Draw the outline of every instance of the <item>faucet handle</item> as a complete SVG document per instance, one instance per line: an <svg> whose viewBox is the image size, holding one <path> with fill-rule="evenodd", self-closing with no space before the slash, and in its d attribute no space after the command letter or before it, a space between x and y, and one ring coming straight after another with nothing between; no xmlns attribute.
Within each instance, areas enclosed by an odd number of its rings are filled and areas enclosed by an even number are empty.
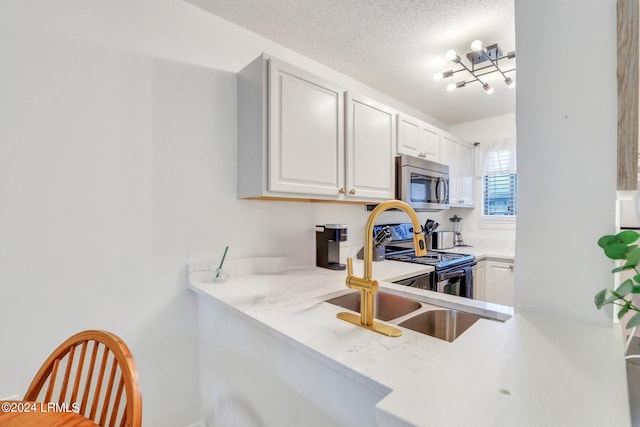
<svg viewBox="0 0 640 427"><path fill-rule="evenodd" d="M348 276L352 276L353 274L353 269L352 258L350 257L348 257L346 261L347 261L347 272Z"/></svg>

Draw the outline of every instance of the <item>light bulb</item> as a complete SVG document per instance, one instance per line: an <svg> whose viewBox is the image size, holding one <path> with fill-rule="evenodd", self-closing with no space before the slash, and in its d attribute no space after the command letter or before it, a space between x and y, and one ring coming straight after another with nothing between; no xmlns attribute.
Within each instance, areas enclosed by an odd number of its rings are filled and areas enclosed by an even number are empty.
<svg viewBox="0 0 640 427"><path fill-rule="evenodd" d="M433 75L433 79L434 81L438 81L442 80L443 76L443 73L439 72Z"/></svg>
<svg viewBox="0 0 640 427"><path fill-rule="evenodd" d="M471 44L470 47L473 52L479 52L483 50L483 45L482 41L478 40L474 40Z"/></svg>
<svg viewBox="0 0 640 427"><path fill-rule="evenodd" d="M451 61L455 61L457 57L456 51L452 49L451 49L446 52L445 57L446 59Z"/></svg>
<svg viewBox="0 0 640 427"><path fill-rule="evenodd" d="M456 83L451 83L447 85L446 90L449 92L453 92L457 87Z"/></svg>
<svg viewBox="0 0 640 427"><path fill-rule="evenodd" d="M515 83L510 77L506 77L508 78L505 78L505 83L508 88L511 89L515 87Z"/></svg>
<svg viewBox="0 0 640 427"><path fill-rule="evenodd" d="M494 88L490 85L488 83L484 83L483 86L483 88L488 95L490 95L494 92Z"/></svg>

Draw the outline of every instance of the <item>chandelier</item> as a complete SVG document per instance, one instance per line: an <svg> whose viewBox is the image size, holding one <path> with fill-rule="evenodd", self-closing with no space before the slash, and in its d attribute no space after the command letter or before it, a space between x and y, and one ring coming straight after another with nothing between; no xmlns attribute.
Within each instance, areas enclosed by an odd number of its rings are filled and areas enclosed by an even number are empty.
<svg viewBox="0 0 640 427"><path fill-rule="evenodd" d="M467 66L453 49L446 51L445 58L464 67L457 70L452 69L434 74L433 79L436 81L451 77L455 74L466 70L473 78L469 80L462 80L455 83L451 83L447 85L447 91L451 92L458 88L464 87L468 84L478 81L487 94L492 94L494 89L489 83L485 81L484 76L497 72L501 74L507 87L511 89L516 85L512 78L507 76L507 73L515 72L515 66L509 69L501 68L500 62L509 61L515 59L515 51L511 51L504 55L497 43L485 47L481 40L476 40L471 43L471 52L465 54L471 66Z"/></svg>

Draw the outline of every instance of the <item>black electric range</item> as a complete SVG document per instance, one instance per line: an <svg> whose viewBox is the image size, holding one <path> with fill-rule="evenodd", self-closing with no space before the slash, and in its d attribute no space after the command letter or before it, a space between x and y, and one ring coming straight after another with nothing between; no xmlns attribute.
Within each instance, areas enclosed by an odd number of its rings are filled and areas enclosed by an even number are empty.
<svg viewBox="0 0 640 427"><path fill-rule="evenodd" d="M391 234L385 247L385 259L433 266L435 271L430 274L404 280L397 283L410 286L472 298L473 294L473 273L472 269L477 263L474 255L429 250L426 256L416 256L413 247L413 225L408 223L379 225L374 226L374 236L387 227Z"/></svg>

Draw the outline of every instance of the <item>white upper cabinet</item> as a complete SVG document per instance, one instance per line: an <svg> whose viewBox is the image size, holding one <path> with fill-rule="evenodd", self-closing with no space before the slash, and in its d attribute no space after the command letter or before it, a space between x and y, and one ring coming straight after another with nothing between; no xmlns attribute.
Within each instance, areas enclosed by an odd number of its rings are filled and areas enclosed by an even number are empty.
<svg viewBox="0 0 640 427"><path fill-rule="evenodd" d="M290 198L369 202L394 198L394 159L396 139L395 120L396 111L363 96L350 94L343 88L307 71L263 54L238 73L238 197L243 198Z"/></svg>
<svg viewBox="0 0 640 427"><path fill-rule="evenodd" d="M342 89L304 71L271 57L269 61L269 142L268 191L334 196L339 195L339 189L343 187L342 180L344 140L343 135L343 93Z"/></svg>
<svg viewBox="0 0 640 427"><path fill-rule="evenodd" d="M377 102L364 96L348 92L346 98L347 111L346 124L346 199L382 200L393 199L395 195L395 176L394 161L396 138L396 132L395 119L396 111L385 105Z"/></svg>
<svg viewBox="0 0 640 427"><path fill-rule="evenodd" d="M338 199L344 184L344 90L320 77L279 60L262 54L238 73L238 197L243 198L317 198Z"/></svg>
<svg viewBox="0 0 640 427"><path fill-rule="evenodd" d="M398 154L404 154L439 162L441 161L441 131L440 129L425 122L400 112L397 117L398 138L397 143L397 150Z"/></svg>
<svg viewBox="0 0 640 427"><path fill-rule="evenodd" d="M475 150L472 144L466 142L447 132L442 132L442 163L449 165L450 185L450 206L455 207L469 207L473 208L475 203L474 194L475 158Z"/></svg>

